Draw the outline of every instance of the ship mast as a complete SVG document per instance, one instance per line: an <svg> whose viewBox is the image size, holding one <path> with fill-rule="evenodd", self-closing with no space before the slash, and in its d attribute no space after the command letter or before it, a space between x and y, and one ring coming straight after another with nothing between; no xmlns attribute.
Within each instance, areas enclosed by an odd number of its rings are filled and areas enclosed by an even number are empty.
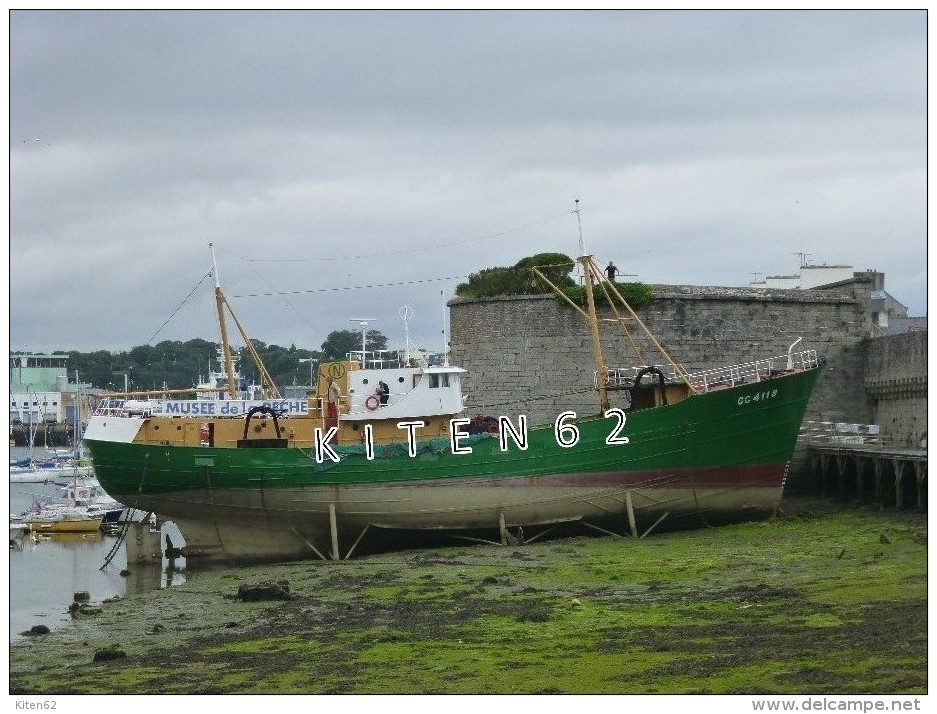
<svg viewBox="0 0 937 714"><path fill-rule="evenodd" d="M229 341L224 313L225 298L221 289L217 266L214 253L213 244L209 243L212 259L213 273L215 280L214 291L222 345L225 372L227 376L227 390L231 399L236 399L238 395Z"/></svg>
<svg viewBox="0 0 937 714"><path fill-rule="evenodd" d="M610 407L607 385L607 370L602 352L598 322L593 290L593 283L595 278L592 266L592 256L584 255L579 258L585 277L585 287L588 311L588 321L590 329L597 379L596 380L599 393L600 406L603 415Z"/></svg>
<svg viewBox="0 0 937 714"><path fill-rule="evenodd" d="M603 415L610 407L607 385L607 370L603 356L593 289L595 278L592 265L592 256L585 253L579 206L579 199L576 198L574 211L576 215L579 234L579 240L580 256L578 260L583 270L588 312L587 320L589 324L596 372L596 381L599 393L600 407Z"/></svg>

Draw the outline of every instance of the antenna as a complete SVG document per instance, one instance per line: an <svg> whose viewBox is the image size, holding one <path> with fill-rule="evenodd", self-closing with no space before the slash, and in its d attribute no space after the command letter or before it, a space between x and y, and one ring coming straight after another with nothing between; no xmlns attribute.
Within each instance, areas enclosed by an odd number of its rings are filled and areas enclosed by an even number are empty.
<svg viewBox="0 0 937 714"><path fill-rule="evenodd" d="M577 221L579 237L579 256L581 257L585 255L584 243L581 224L581 220L579 206L579 198L575 198L574 203L575 207L573 212L575 213ZM577 266L579 267L580 279L580 283L584 285L584 275L581 262L577 261Z"/></svg>
<svg viewBox="0 0 937 714"><path fill-rule="evenodd" d="M366 337L367 327L369 323L375 320L372 318L351 318L351 322L357 322L361 328L362 334L361 365L362 369L366 367Z"/></svg>
<svg viewBox="0 0 937 714"><path fill-rule="evenodd" d="M413 317L413 311L409 306L405 305L400 308L399 314L404 323L405 335L405 357L404 364L409 366L410 354L410 346L408 326L408 321Z"/></svg>
<svg viewBox="0 0 937 714"><path fill-rule="evenodd" d="M814 257L813 255L805 252L795 252L794 255L798 255L800 259L800 268L808 267L809 263L809 259Z"/></svg>
<svg viewBox="0 0 937 714"><path fill-rule="evenodd" d="M220 283L213 245L210 241L209 246L212 262L212 269L213 275L215 279L215 287L220 289Z"/></svg>
<svg viewBox="0 0 937 714"><path fill-rule="evenodd" d="M448 310L444 298L443 299L444 294L443 290L440 290L440 296L443 303L443 327L442 331L443 341L443 362L444 366L449 366L448 357L448 350L447 327Z"/></svg>

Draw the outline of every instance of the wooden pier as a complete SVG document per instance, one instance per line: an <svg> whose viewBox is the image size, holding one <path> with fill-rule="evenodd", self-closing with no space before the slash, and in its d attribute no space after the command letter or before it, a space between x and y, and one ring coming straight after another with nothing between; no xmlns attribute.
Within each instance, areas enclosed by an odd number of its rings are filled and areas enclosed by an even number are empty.
<svg viewBox="0 0 937 714"><path fill-rule="evenodd" d="M861 502L893 507L897 510L914 509L921 512L927 512L927 449L890 445L880 434L874 425L807 423L802 436L806 445L815 489L820 495L855 499Z"/></svg>

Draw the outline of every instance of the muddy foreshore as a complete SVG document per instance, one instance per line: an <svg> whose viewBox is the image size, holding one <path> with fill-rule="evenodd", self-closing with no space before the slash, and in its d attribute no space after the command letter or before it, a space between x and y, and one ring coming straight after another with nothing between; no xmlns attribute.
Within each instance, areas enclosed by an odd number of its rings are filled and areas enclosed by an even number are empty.
<svg viewBox="0 0 937 714"><path fill-rule="evenodd" d="M827 502L788 500L783 513L771 521L652 535L642 539L582 536L510 546L459 545L377 554L337 563L313 561L201 571L181 586L108 601L59 630L10 646L10 694L215 694L578 693L914 694L927 692L927 515L858 508ZM271 599L249 600L245 587L262 585Z"/></svg>

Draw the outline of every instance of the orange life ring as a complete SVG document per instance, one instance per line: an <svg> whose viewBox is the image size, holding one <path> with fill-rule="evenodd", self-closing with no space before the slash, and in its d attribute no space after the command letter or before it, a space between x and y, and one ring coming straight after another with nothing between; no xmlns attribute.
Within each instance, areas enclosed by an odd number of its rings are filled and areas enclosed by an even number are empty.
<svg viewBox="0 0 937 714"><path fill-rule="evenodd" d="M374 410L378 408L379 404L379 400L377 396L372 395L367 398L365 402L365 406L370 410Z"/></svg>

